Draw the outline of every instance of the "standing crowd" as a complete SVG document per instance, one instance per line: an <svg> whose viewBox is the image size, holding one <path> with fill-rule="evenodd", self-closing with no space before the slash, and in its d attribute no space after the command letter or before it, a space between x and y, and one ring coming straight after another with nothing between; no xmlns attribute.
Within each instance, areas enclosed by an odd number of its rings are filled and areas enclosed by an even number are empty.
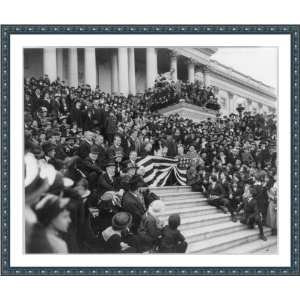
<svg viewBox="0 0 300 300"><path fill-rule="evenodd" d="M199 123L173 115L166 117L157 113L158 105L166 100L185 97L190 101L204 105L195 84L180 84L180 93L173 90L174 83L166 83L162 78L156 82L155 87L138 96L117 96L104 93L99 89L92 90L88 85L69 87L59 80L52 82L45 76L38 79L25 79L24 85L25 129L25 148L26 252L31 253L138 253L146 252L181 253L186 252L187 242L178 229L181 220L178 214L169 215L166 222L163 217L164 204L157 195L149 191L143 177L146 170L137 166L137 160L148 155L164 156L178 158L179 164L188 160L187 171L187 183L193 190L203 192L208 198L209 204L231 214L234 223L238 218L252 229L257 223L262 239L266 239L263 233L263 225L270 226L276 235L276 198L277 194L276 167L276 119L274 115L264 115L245 112L241 115L219 116L214 120L208 119Z"/></svg>

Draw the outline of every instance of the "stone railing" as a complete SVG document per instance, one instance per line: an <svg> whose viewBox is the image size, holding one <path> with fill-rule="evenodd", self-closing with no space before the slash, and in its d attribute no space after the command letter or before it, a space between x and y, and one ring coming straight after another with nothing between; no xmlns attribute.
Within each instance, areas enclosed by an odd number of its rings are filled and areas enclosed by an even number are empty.
<svg viewBox="0 0 300 300"><path fill-rule="evenodd" d="M208 118L214 119L217 117L218 111L212 110L204 107L200 107L196 105L187 103L185 102L181 102L161 109L160 108L159 113L160 113L167 116L173 114L177 114L181 117L193 120L195 122L200 122L207 119Z"/></svg>

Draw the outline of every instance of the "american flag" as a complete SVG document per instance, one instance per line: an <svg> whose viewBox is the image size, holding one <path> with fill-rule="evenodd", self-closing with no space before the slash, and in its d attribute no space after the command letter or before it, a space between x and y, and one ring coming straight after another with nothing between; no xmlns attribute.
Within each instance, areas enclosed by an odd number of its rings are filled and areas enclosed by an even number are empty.
<svg viewBox="0 0 300 300"><path fill-rule="evenodd" d="M169 177L173 173L176 179L180 185L186 185L186 170L190 159L175 159L163 157L155 156L148 156L138 160L137 163L138 167L144 167L146 172L145 171L144 180L150 187L163 186L165 185Z"/></svg>

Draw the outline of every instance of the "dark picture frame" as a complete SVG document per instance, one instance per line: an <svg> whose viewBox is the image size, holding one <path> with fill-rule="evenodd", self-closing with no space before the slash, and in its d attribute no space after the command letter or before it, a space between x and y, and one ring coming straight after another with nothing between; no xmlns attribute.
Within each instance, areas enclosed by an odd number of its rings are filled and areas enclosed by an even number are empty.
<svg viewBox="0 0 300 300"><path fill-rule="evenodd" d="M126 275L135 276L201 276L236 276L240 275L257 276L294 276L300 274L299 267L300 261L299 248L299 164L299 82L299 74L300 70L299 63L300 58L299 51L300 45L299 41L300 25L1 25L1 32L1 141L1 271L2 275L27 275L31 276L42 275L86 275L122 276ZM291 202L291 218L290 222L291 230L291 259L289 267L180 267L167 267L163 266L157 267L13 267L10 263L10 173L10 124L10 68L11 64L10 57L10 39L12 35L23 35L52 34L58 35L63 34L98 34L128 34L132 35L147 34L159 34L164 35L183 34L203 35L207 34L258 35L264 34L271 35L276 34L289 36L291 40L291 51L290 55L291 61L291 85L290 89L291 97L291 186L290 192Z"/></svg>

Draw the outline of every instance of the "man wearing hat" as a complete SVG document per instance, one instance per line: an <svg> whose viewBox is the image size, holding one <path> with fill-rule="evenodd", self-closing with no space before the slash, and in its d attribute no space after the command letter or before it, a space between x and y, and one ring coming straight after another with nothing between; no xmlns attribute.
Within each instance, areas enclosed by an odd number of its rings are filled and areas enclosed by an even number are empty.
<svg viewBox="0 0 300 300"><path fill-rule="evenodd" d="M137 230L140 223L142 217L145 212L146 211L144 202L142 198L142 196L139 191L140 184L141 182L139 176L133 176L129 182L129 190L125 193L123 197L122 206L123 210L128 212L133 216L132 231L135 233Z"/></svg>
<svg viewBox="0 0 300 300"><path fill-rule="evenodd" d="M264 241L268 240L267 239L264 234L263 229L263 217L259 202L258 195L259 191L254 187L250 187L250 197L244 201L243 205L244 209L244 214L241 220L239 221L243 224L247 224L250 229L254 228L255 224L257 224L259 229L260 234L260 238Z"/></svg>
<svg viewBox="0 0 300 300"><path fill-rule="evenodd" d="M112 221L112 225L104 230L100 235L100 239L102 242L104 250L104 253L132 253L136 252L135 249L122 241L122 234L127 231L129 231L132 221L132 217L129 213L125 212L119 212L113 216Z"/></svg>
<svg viewBox="0 0 300 300"><path fill-rule="evenodd" d="M97 186L97 191L99 196L102 196L105 192L110 191L119 191L120 189L115 176L116 166L114 161L108 161L105 167L105 172L100 175L98 179Z"/></svg>
<svg viewBox="0 0 300 300"><path fill-rule="evenodd" d="M90 151L88 155L85 159L81 160L79 160L78 164L78 168L84 173L88 180L90 184L90 188L93 190L97 187L97 180L99 176L103 171L100 167L99 167L97 159L98 161L99 150L97 146L96 145L92 145L90 149Z"/></svg>

